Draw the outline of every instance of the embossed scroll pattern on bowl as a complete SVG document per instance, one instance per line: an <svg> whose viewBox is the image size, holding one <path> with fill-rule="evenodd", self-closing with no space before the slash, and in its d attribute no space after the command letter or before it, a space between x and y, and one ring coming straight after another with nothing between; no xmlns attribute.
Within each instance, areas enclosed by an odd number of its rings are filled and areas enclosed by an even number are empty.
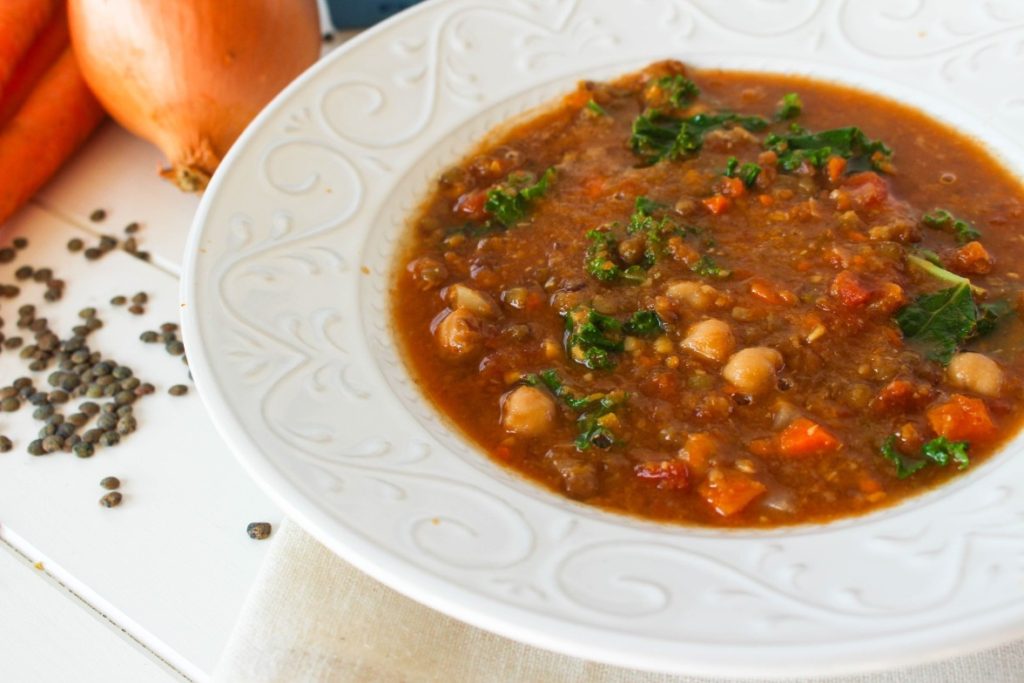
<svg viewBox="0 0 1024 683"><path fill-rule="evenodd" d="M408 595L465 620L525 641L592 659L667 671L761 676L849 671L916 661L1024 635L1024 498L1020 439L998 458L952 485L890 511L826 526L757 533L667 527L621 518L561 500L497 468L458 437L419 395L394 347L387 314L388 270L406 219L438 171L458 158L487 130L563 91L580 77L604 78L668 56L707 66L807 73L840 80L904 99L978 135L1009 159L1021 157L1024 99L1009 84L1024 67L1024 9L1012 2L745 0L734 2L650 0L456 0L428 3L353 40L303 77L270 106L236 146L204 199L191 238L183 296L190 359L199 388L222 432L244 463L290 514L342 556Z"/></svg>

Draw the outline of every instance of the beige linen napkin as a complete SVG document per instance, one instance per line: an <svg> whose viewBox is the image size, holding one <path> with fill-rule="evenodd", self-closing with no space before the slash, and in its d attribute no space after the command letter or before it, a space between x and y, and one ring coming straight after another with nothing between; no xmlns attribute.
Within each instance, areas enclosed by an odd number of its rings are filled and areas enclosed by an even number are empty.
<svg viewBox="0 0 1024 683"><path fill-rule="evenodd" d="M554 681L561 683L721 683L725 681L649 674L593 663L517 643L454 620L417 603L375 581L331 553L293 523L285 522L274 536L268 556L213 678L223 683L364 682L527 683ZM853 683L1024 683L1024 641L993 650L940 663L869 676L821 680Z"/></svg>

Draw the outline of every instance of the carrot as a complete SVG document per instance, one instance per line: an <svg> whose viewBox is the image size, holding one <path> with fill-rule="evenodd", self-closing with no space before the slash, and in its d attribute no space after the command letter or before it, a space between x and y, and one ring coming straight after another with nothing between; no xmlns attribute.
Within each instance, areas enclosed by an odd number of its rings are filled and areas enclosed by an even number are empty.
<svg viewBox="0 0 1024 683"><path fill-rule="evenodd" d="M699 493L715 510L718 514L724 517L730 516L741 511L754 500L765 492L767 488L763 483L744 473L734 470L713 470L698 489Z"/></svg>
<svg viewBox="0 0 1024 683"><path fill-rule="evenodd" d="M750 293L765 303L779 305L787 302L785 298L776 288L773 283L763 278L755 277L750 280L749 287Z"/></svg>
<svg viewBox="0 0 1024 683"><path fill-rule="evenodd" d="M823 427L810 419L800 417L792 421L779 435L779 450L782 455L793 457L801 457L819 455L837 450L841 446L841 442Z"/></svg>
<svg viewBox="0 0 1024 683"><path fill-rule="evenodd" d="M719 215L723 213L729 208L730 203L730 199L720 194L717 194L702 200L702 204L714 215Z"/></svg>
<svg viewBox="0 0 1024 683"><path fill-rule="evenodd" d="M104 112L89 90L81 76L71 49L67 48L59 59L49 68L20 109L0 132L0 200L0 224L5 221L46 182L87 137L104 117Z"/></svg>
<svg viewBox="0 0 1024 683"><path fill-rule="evenodd" d="M985 404L982 400L954 393L948 402L929 408L926 413L929 424L935 433L954 441L983 441L995 436L996 428Z"/></svg>
<svg viewBox="0 0 1024 683"><path fill-rule="evenodd" d="M846 167L847 163L845 158L837 156L830 156L827 161L827 174L830 181L834 184L840 179Z"/></svg>
<svg viewBox="0 0 1024 683"><path fill-rule="evenodd" d="M59 10L50 20L24 55L7 81L0 89L0 129L13 116L30 94L33 87L46 71L60 56L69 43L67 13Z"/></svg>
<svg viewBox="0 0 1024 683"><path fill-rule="evenodd" d="M732 177L722 178L723 187L722 192L725 196L738 197L743 196L746 192L746 186L740 178Z"/></svg>
<svg viewBox="0 0 1024 683"><path fill-rule="evenodd" d="M8 83L22 59L36 40L38 35L59 10L63 13L63 0L3 0L0 4L0 94L4 93Z"/></svg>
<svg viewBox="0 0 1024 683"><path fill-rule="evenodd" d="M711 458L718 449L718 444L714 437L707 433L701 432L689 434L683 449L685 454L685 459L691 469L699 473L704 472L707 468Z"/></svg>

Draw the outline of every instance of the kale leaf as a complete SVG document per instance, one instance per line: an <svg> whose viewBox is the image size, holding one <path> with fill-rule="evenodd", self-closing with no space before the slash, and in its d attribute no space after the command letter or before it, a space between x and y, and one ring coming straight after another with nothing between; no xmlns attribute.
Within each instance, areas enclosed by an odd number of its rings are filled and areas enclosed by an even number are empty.
<svg viewBox="0 0 1024 683"><path fill-rule="evenodd" d="M788 172L795 171L805 162L817 168L822 168L830 156L840 156L849 160L847 170L852 171L870 168L883 171L891 160L892 152L883 142L870 140L859 127L844 127L812 134L802 130L788 135L769 134L765 141L765 147L778 155L778 162L781 169Z"/></svg>
<svg viewBox="0 0 1024 683"><path fill-rule="evenodd" d="M1012 307L1005 299L977 304L973 295L970 281L940 268L920 258L908 256L908 260L917 258L913 262L937 277L956 283L951 287L920 296L896 313L895 319L905 337L918 345L928 358L947 365L960 346L973 339L991 333L1002 319L1012 313Z"/></svg>
<svg viewBox="0 0 1024 683"><path fill-rule="evenodd" d="M710 278L723 279L731 276L731 271L720 266L709 256L705 254L700 257L697 262L691 265L691 270L701 276Z"/></svg>
<svg viewBox="0 0 1024 683"><path fill-rule="evenodd" d="M623 326L623 331L627 334L635 336L645 336L657 333L664 330L664 323L656 312L648 310L642 310L634 313L628 321Z"/></svg>
<svg viewBox="0 0 1024 683"><path fill-rule="evenodd" d="M616 319L584 306L580 306L566 314L566 348L569 355L574 361L590 369L610 369L617 363L611 354L623 351L622 324Z"/></svg>
<svg viewBox="0 0 1024 683"><path fill-rule="evenodd" d="M608 114L606 110L599 104L594 100L592 99L587 102L586 107L589 112L596 116L607 116Z"/></svg>
<svg viewBox="0 0 1024 683"><path fill-rule="evenodd" d="M591 447L608 448L618 442L615 433L607 426L609 421L601 419L611 414L628 399L628 395L621 391L599 394L594 394L580 397L573 394L565 385L555 370L549 369L535 375L528 375L522 380L527 384L533 386L543 384L558 398L564 401L569 408L578 413L577 421L578 437L573 441L578 451L584 451Z"/></svg>
<svg viewBox="0 0 1024 683"><path fill-rule="evenodd" d="M636 118L633 123L630 143L632 150L648 164L652 164L664 159L674 160L694 154L702 148L704 135L709 131L729 125L739 126L751 131L760 131L767 127L768 121L758 116L746 116L733 113L707 114L703 113L686 118L671 117L656 110L647 110Z"/></svg>
<svg viewBox="0 0 1024 683"><path fill-rule="evenodd" d="M901 453L895 445L896 438L895 435L890 435L883 443L881 447L881 452L882 456L893 463L896 467L897 477L903 479L908 477L920 470L927 465L927 461L923 459L911 458Z"/></svg>
<svg viewBox="0 0 1024 683"><path fill-rule="evenodd" d="M965 441L950 441L946 436L940 436L922 445L922 454L935 463L942 466L947 465L951 459L957 464L958 469L963 470L969 466L970 462L968 455L969 442Z"/></svg>
<svg viewBox="0 0 1024 683"><path fill-rule="evenodd" d="M504 182L488 191L484 209L499 223L506 228L513 226L524 218L533 202L544 195L555 175L555 170L552 166L546 170L537 181L532 173L514 173L509 175Z"/></svg>
<svg viewBox="0 0 1024 683"><path fill-rule="evenodd" d="M586 233L586 237L590 240L586 254L586 270L590 275L603 282L608 282L616 280L623 275L623 270L614 259L616 244L615 237L607 230L591 230Z"/></svg>
<svg viewBox="0 0 1024 683"><path fill-rule="evenodd" d="M779 104L775 117L778 121L786 120L798 117L802 112L803 104L799 94L793 92L784 94Z"/></svg>
<svg viewBox="0 0 1024 683"><path fill-rule="evenodd" d="M968 455L969 443L965 441L951 441L942 435L924 444L921 448L921 458L905 456L896 445L896 435L889 435L880 448L882 456L896 466L896 474L899 479L904 479L923 469L930 464L945 466L951 461L956 463L959 470L964 470L971 464Z"/></svg>
<svg viewBox="0 0 1024 683"><path fill-rule="evenodd" d="M741 167L736 157L732 156L727 161L726 169L723 175L730 178L739 177L747 187L752 187L755 183L762 169L758 164L752 162L744 163Z"/></svg>
<svg viewBox="0 0 1024 683"><path fill-rule="evenodd" d="M963 244L980 239L982 234L970 223L954 216L947 210L943 209L937 209L923 215L921 220L923 224L931 228L951 231L959 244Z"/></svg>
<svg viewBox="0 0 1024 683"><path fill-rule="evenodd" d="M675 107L679 108L688 104L697 98L700 93L698 86L692 81L680 75L676 74L675 75L660 77L656 82L657 87L663 91L668 101Z"/></svg>

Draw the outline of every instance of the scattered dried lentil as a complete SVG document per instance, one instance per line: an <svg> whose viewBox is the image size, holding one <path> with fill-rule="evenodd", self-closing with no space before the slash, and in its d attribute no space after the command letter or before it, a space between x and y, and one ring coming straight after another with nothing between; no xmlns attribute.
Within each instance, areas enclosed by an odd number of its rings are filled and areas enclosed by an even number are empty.
<svg viewBox="0 0 1024 683"><path fill-rule="evenodd" d="M112 508L118 506L122 501L122 494L116 491L112 491L100 498L100 505L107 508Z"/></svg>
<svg viewBox="0 0 1024 683"><path fill-rule="evenodd" d="M188 391L188 387L185 385L179 384L173 386L169 388L168 393L173 396L180 396L185 395Z"/></svg>
<svg viewBox="0 0 1024 683"><path fill-rule="evenodd" d="M254 522L247 525L246 532L249 537L255 540L262 540L267 538L271 535L272 528L271 524L266 522Z"/></svg>
<svg viewBox="0 0 1024 683"><path fill-rule="evenodd" d="M93 222L101 222L106 218L107 214L105 210L101 208L97 208L90 213L89 219Z"/></svg>

